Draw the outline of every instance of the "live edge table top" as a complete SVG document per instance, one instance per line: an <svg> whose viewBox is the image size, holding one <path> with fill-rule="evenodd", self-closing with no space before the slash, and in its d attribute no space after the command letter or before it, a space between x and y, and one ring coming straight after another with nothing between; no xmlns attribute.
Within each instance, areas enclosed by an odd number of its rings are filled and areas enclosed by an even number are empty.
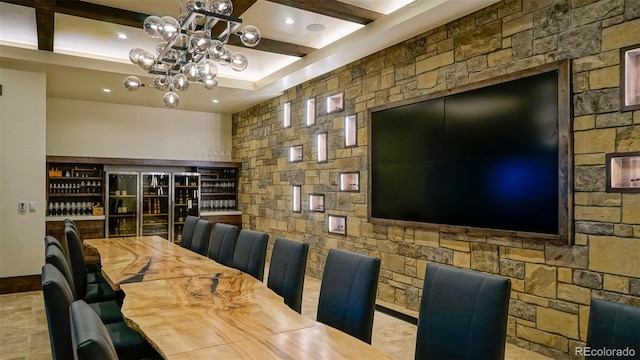
<svg viewBox="0 0 640 360"><path fill-rule="evenodd" d="M85 244L99 252L104 276L113 288L122 290L125 294L122 312L128 326L141 333L165 359L180 360L213 358L254 359L364 359L390 359L388 355L361 341L335 329L302 316L288 307L281 298L260 281L238 270L221 265L212 260L158 237L134 237L85 240Z"/></svg>

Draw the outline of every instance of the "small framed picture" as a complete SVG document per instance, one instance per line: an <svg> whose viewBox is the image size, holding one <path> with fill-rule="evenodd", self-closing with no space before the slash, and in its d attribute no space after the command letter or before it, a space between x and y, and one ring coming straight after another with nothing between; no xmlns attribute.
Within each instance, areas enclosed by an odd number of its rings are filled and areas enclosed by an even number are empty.
<svg viewBox="0 0 640 360"><path fill-rule="evenodd" d="M324 194L310 194L309 197L309 210L311 211L320 212L324 212Z"/></svg>

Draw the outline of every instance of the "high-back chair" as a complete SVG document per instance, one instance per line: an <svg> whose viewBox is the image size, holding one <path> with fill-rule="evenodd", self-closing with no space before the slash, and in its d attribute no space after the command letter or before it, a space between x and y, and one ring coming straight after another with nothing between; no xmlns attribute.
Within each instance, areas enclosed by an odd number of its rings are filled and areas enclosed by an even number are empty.
<svg viewBox="0 0 640 360"><path fill-rule="evenodd" d="M209 247L210 238L211 234L211 228L212 224L208 221L203 219L198 219L194 231L192 240L190 246L191 250L198 253L202 255L206 255Z"/></svg>
<svg viewBox="0 0 640 360"><path fill-rule="evenodd" d="M68 287L73 295L73 299L76 300L82 299L77 294L73 281L72 275L65 258L60 249L54 246L47 247L45 254L45 263L53 265L62 275L66 281L66 284L60 284L60 286ZM123 321L123 319L119 304L115 301L92 302L90 305L99 315L103 322L110 323Z"/></svg>
<svg viewBox="0 0 640 360"><path fill-rule="evenodd" d="M182 230L181 236L182 236L181 242L181 246L188 249L191 249L192 240L196 225L199 219L199 217L188 215L185 220Z"/></svg>
<svg viewBox="0 0 640 360"><path fill-rule="evenodd" d="M328 253L324 270L319 297L317 316L318 321L342 331L370 344L371 340L380 263L380 259L360 254L333 248Z"/></svg>
<svg viewBox="0 0 640 360"><path fill-rule="evenodd" d="M593 349L633 349L635 352L635 359L640 358L640 306L636 306L618 303L600 299L592 298L590 309L586 343L586 347ZM595 359L611 359L610 354L594 352L593 356L588 356L588 360Z"/></svg>
<svg viewBox="0 0 640 360"><path fill-rule="evenodd" d="M293 240L286 238L278 237L275 241L272 253L268 277L267 286L275 292L283 297L285 303L292 309L301 314L301 309L306 263L309 245L306 243Z"/></svg>
<svg viewBox="0 0 640 360"><path fill-rule="evenodd" d="M233 267L251 275L261 281L263 280L266 257L266 253L268 241L268 234L252 230L242 229L239 233L233 258Z"/></svg>
<svg viewBox="0 0 640 360"><path fill-rule="evenodd" d="M415 359L504 359L509 299L511 284L509 279L470 270L456 268L451 266L429 263L426 268L418 323Z"/></svg>
<svg viewBox="0 0 640 360"><path fill-rule="evenodd" d="M216 223L213 228L212 232L211 243L208 252L208 257L219 263L228 266L233 266L233 258L236 246L238 231L238 226L221 223Z"/></svg>
<svg viewBox="0 0 640 360"><path fill-rule="evenodd" d="M73 359L69 310L70 306L75 300L70 288L63 275L52 264L45 264L42 268L42 281L43 293L53 359ZM139 333L131 329L123 322L114 322L105 325L120 357L128 358L148 354L156 354ZM95 307L91 306L92 311L97 314Z"/></svg>
<svg viewBox="0 0 640 360"><path fill-rule="evenodd" d="M67 246L67 259L73 279L77 296L88 302L96 302L119 299L121 295L114 292L106 282L102 282L89 284L87 277L87 268L84 258L83 245L78 233L71 227L65 225L65 231Z"/></svg>
<svg viewBox="0 0 640 360"><path fill-rule="evenodd" d="M48 235L44 237L45 249L45 250L50 246L55 246L60 249L60 250L63 254L66 253L65 247L62 244L58 239L52 236Z"/></svg>
<svg viewBox="0 0 640 360"><path fill-rule="evenodd" d="M83 300L78 300L70 305L69 311L72 346L73 353L76 360L92 359L117 360L118 356L113 342L106 327L92 309Z"/></svg>
<svg viewBox="0 0 640 360"><path fill-rule="evenodd" d="M42 285L44 302L49 334L51 350L53 359L73 359L69 326L69 315L68 310L69 306L75 299L70 287L65 285L66 280L60 271L50 264L45 264L42 268Z"/></svg>

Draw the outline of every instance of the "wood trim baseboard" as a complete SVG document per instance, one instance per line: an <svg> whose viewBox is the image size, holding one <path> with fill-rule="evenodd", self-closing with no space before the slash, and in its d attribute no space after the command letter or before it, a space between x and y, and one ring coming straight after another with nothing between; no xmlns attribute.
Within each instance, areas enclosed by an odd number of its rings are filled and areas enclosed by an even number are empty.
<svg viewBox="0 0 640 360"><path fill-rule="evenodd" d="M25 276L10 277L0 278L0 294L5 294L21 292L33 291L42 290L41 275L29 275Z"/></svg>

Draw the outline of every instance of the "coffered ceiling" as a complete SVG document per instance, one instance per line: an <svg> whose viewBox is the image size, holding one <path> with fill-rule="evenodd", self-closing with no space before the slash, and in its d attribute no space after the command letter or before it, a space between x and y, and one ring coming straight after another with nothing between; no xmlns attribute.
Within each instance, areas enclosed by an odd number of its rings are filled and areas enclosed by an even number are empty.
<svg viewBox="0 0 640 360"><path fill-rule="evenodd" d="M242 51L247 57L250 65L244 72L236 72L224 66L219 67L219 87L209 91L196 84L181 96L180 110L232 113L279 95L286 89L484 7L498 0L234 0L233 16L242 18L243 24L257 25L263 37L259 45L250 49L242 46L235 36L229 42L233 51ZM180 0L0 0L0 67L33 69L47 72L47 96L54 97L135 105L164 107L161 93L149 87L131 94L123 88L124 77L137 74L146 83L150 83L151 76L129 62L128 50L137 47L154 52L157 41L148 37L142 29L142 22L149 15L179 17Z"/></svg>

